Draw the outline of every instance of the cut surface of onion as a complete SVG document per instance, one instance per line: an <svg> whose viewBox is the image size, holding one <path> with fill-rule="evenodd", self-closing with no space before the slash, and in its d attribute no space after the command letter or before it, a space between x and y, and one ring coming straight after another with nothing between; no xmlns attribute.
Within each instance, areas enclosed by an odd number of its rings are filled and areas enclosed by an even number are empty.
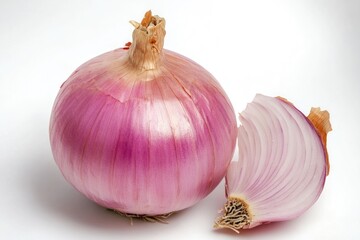
<svg viewBox="0 0 360 240"><path fill-rule="evenodd" d="M163 48L165 32L165 19L154 15L149 11L140 23L130 21L135 28L132 35L134 40L124 47L105 53L90 60L79 67L61 87L53 108L50 123L50 140L54 158L64 177L78 190L92 200L105 207L128 216L154 216L163 215L192 206L205 197L216 187L224 176L235 149L237 130L235 113L227 96L217 80L207 71L197 63L179 54Z"/></svg>
<svg viewBox="0 0 360 240"><path fill-rule="evenodd" d="M258 94L240 115L241 124L238 130L238 144L239 156L237 161L232 161L226 175L226 195L229 201L224 205L223 214L215 222L214 228L228 228L237 232L242 229L252 228L265 223L288 220L298 217L314 204L319 197L323 189L326 177L329 172L329 164L326 146L326 133L331 130L328 111L322 111L318 108L312 108L308 117L304 116L293 104L281 97L270 97Z"/></svg>

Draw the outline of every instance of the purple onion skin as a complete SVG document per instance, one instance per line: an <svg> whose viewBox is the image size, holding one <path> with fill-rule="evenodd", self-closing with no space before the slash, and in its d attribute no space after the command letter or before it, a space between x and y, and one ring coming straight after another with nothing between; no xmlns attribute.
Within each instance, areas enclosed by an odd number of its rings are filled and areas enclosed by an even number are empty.
<svg viewBox="0 0 360 240"><path fill-rule="evenodd" d="M219 183L224 176L233 154L237 135L236 117L232 106L224 91L214 77L198 64L176 53L163 49L162 64L156 71L139 71L131 67L126 58L127 49L117 49L92 59L78 68L62 86L54 104L50 122L50 141L55 160L66 180L90 199L105 207L126 213L150 215L164 214L184 209L193 205L208 195Z"/></svg>

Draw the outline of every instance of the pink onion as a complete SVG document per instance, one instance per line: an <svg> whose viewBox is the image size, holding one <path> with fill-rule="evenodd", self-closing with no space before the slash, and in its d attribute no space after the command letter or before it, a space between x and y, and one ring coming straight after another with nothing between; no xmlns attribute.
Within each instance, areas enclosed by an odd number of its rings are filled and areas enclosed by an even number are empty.
<svg viewBox="0 0 360 240"><path fill-rule="evenodd" d="M230 164L226 177L226 193L228 200L224 207L224 214L216 220L215 228L229 228L237 232L241 229L252 228L265 223L288 220L298 217L314 204L319 197L323 189L326 177L329 171L329 165L326 147L326 133L331 130L328 111L322 111L318 108L312 108L309 116L305 117L301 112L285 99L268 97L258 94L240 115L241 125L238 132L239 160Z"/></svg>
<svg viewBox="0 0 360 240"><path fill-rule="evenodd" d="M140 215L160 215L180 210L193 205L209 194L219 183L224 176L234 151L237 133L236 118L231 104L224 91L212 75L199 65L179 54L163 49L165 30L165 20L157 16L152 16L149 10L141 23L130 21L135 27L132 44L103 54L90 60L79 67L62 86L54 104L50 124L50 140L54 158L64 177L78 190L90 199L103 206L122 213Z"/></svg>

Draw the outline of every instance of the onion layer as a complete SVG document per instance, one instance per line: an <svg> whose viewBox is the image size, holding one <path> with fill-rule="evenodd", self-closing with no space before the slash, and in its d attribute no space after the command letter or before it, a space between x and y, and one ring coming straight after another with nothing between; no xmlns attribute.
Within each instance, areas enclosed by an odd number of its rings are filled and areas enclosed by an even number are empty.
<svg viewBox="0 0 360 240"><path fill-rule="evenodd" d="M309 117L305 117L301 112L285 99L281 98L273 98L258 94L240 115L240 120L242 124L239 128L238 133L239 159L230 164L226 177L226 195L228 200L224 208L223 215L216 220L214 228L229 228L237 232L241 229L251 228L265 223L288 220L298 217L314 204L321 194L329 168L329 163L327 159L326 140L326 133L331 130L328 111L322 111L318 108L312 108Z"/></svg>
<svg viewBox="0 0 360 240"><path fill-rule="evenodd" d="M101 55L90 60L79 67L62 86L54 104L50 122L50 141L55 160L63 175L75 188L100 205L124 213L139 215L158 215L180 210L191 206L209 194L218 184L224 176L233 154L236 141L236 120L232 105L222 88L212 75L198 64L183 56L163 48L165 32L165 20L148 12L141 23L130 21L135 27L132 44Z"/></svg>

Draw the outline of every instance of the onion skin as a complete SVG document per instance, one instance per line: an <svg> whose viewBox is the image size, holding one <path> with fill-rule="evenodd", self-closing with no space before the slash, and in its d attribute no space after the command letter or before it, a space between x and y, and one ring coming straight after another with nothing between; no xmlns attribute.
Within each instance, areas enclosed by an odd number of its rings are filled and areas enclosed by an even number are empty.
<svg viewBox="0 0 360 240"><path fill-rule="evenodd" d="M225 174L235 147L237 131L235 114L228 97L213 76L198 64L185 57L161 47L156 49L159 56L155 61L141 61L134 52L137 38L129 48L120 48L106 53L92 59L80 66L62 86L55 101L50 122L50 140L54 158L66 180L90 199L105 207L121 212L148 216L164 214L190 207L208 195L219 183ZM134 62L130 56L137 56Z"/></svg>
<svg viewBox="0 0 360 240"><path fill-rule="evenodd" d="M226 177L226 196L228 200L224 207L224 214L217 219L214 228L228 228L238 232L242 229L253 228L265 223L290 220L300 216L316 202L322 192L329 169L329 164L326 146L326 135L331 129L328 111L322 111L318 108L312 108L308 118L295 107L295 106L285 99L279 97L275 98L257 94L254 99L240 115L241 126L238 133L239 159L230 164Z"/></svg>

